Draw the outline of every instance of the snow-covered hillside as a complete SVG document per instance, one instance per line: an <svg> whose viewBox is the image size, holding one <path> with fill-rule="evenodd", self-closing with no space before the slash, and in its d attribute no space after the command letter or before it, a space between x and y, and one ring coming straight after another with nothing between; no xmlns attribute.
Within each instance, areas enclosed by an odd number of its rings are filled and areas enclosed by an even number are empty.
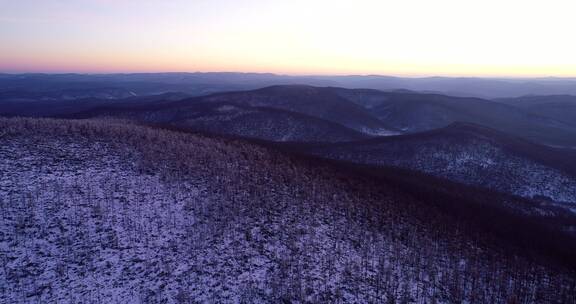
<svg viewBox="0 0 576 304"><path fill-rule="evenodd" d="M561 161L553 165L556 157L551 148L545 162L533 157L532 149L538 149L539 154L542 150L546 154L546 147L525 143L512 138L499 138L500 134L488 132L483 128L462 124L456 124L447 128L425 134L329 146L310 149L311 153L325 157L365 164L399 167L418 171L470 185L479 186L505 193L542 200L550 200L560 203L569 203L565 205L576 210L576 177L565 171ZM512 147L519 141L522 146Z"/></svg>
<svg viewBox="0 0 576 304"><path fill-rule="evenodd" d="M227 141L136 126L118 122L2 119L0 125L0 182L0 303L380 303L499 303L516 300L522 303L572 303L576 300L574 274L528 258L500 246L496 242L469 232L456 221L449 221L446 215L391 188L356 177L344 175L329 167L318 166L239 141Z"/></svg>

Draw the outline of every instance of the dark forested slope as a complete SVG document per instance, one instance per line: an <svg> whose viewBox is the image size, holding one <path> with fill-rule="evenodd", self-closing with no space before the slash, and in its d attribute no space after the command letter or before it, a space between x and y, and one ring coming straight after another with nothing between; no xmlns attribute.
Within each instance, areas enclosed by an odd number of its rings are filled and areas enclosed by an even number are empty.
<svg viewBox="0 0 576 304"><path fill-rule="evenodd" d="M549 96L527 96L515 98L501 99L497 99L496 101L516 107L532 113L548 117L572 125L576 125L576 96L568 95L551 95Z"/></svg>
<svg viewBox="0 0 576 304"><path fill-rule="evenodd" d="M528 303L574 303L575 275L559 264L520 250L471 226L395 186L345 172L326 164L292 157L240 141L204 137L108 121L76 121L1 119L0 124L0 210L0 298L12 303L45 302L73 303L84 302L150 302L187 303L191 302L252 303L307 302L445 302L499 303L509 301Z"/></svg>
<svg viewBox="0 0 576 304"><path fill-rule="evenodd" d="M572 148L576 147L576 125L570 121L572 108L563 98L560 104L552 103L534 108L478 98L466 98L401 90L388 92L365 89L347 89L332 87L317 87L301 85L279 85L254 90L227 92L190 98L180 93L164 94L156 96L141 96L122 99L110 98L87 98L80 100L50 100L44 101L0 100L0 116L40 116L86 118L107 116L120 117L147 122L160 122L167 125L176 125L195 130L275 141L348 141L370 136L384 136L427 131L445 127L456 122L477 124L534 142L547 145ZM216 113L224 105L228 105L222 109L233 109ZM308 127L313 130L308 133L302 130Z"/></svg>
<svg viewBox="0 0 576 304"><path fill-rule="evenodd" d="M226 102L206 102L199 100L194 101L174 102L159 104L131 105L116 105L105 107L101 107L75 114L62 116L78 118L111 117L147 123L181 128L193 131L273 141L326 142L340 142L357 140L369 138L366 134L347 128L339 124L312 116L274 108L251 106L242 103Z"/></svg>
<svg viewBox="0 0 576 304"><path fill-rule="evenodd" d="M576 125L557 119L558 117L547 116L537 111L527 111L526 109L499 102L484 99L456 97L437 94L428 94L402 91L386 92L375 90L357 89L353 90L334 88L334 92L351 101L370 109L370 113L393 127L409 133L427 131L448 126L453 123L460 122L475 124L491 128L535 142L550 145L576 147Z"/></svg>
<svg viewBox="0 0 576 304"><path fill-rule="evenodd" d="M573 161L576 157L576 153L571 150L557 149L535 144L486 128L469 124L458 123L445 128L417 134L373 139L357 142L328 145L312 145L301 148L306 152L324 157L364 164L405 168L422 172L467 184L489 188L498 191L529 198L547 199L566 204L567 208L576 209L576 167Z"/></svg>

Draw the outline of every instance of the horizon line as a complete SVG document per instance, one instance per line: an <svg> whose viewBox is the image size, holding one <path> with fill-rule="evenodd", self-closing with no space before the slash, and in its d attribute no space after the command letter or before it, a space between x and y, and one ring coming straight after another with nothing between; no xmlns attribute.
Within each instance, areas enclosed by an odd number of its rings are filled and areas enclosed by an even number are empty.
<svg viewBox="0 0 576 304"><path fill-rule="evenodd" d="M228 71L225 70L221 71L152 71L98 72L63 71L61 72L39 71L31 71L23 72L21 71L7 72L0 71L0 75L84 75L88 76L107 75L153 74L245 74L268 75L287 77L379 77L402 78L412 78L416 79L421 78L473 78L496 79L576 79L576 75L572 76L563 76L541 75L543 76L531 75L524 76L516 75L483 75L479 74L473 75L444 75L440 74L418 75L394 74L354 73L338 73L328 74L320 73L316 74L312 73L308 74L302 73L289 73L267 72L235 71Z"/></svg>

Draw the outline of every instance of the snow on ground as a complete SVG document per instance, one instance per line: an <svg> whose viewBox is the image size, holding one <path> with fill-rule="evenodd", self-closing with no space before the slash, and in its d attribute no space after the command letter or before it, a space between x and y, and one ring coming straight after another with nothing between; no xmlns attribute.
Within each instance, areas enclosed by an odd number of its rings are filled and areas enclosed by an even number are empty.
<svg viewBox="0 0 576 304"><path fill-rule="evenodd" d="M0 294L10 295L9 302L43 301L64 303L97 302L131 303L193 300L201 303L226 302L240 303L244 297L262 300L272 295L293 292L285 289L293 289L303 293L324 289L332 293L340 292L342 297L352 297L351 292L341 288L344 278L339 276L360 259L359 253L344 242L332 244L328 241L338 236L326 222L310 228L280 213L258 218L252 215L226 222L210 209L223 208L214 196L209 194L199 180L166 183L157 175L142 174L137 167L137 155L104 142L51 141L47 143L37 139L22 139L0 147L2 178L0 182L3 216L0 228L2 235L0 247L4 264L2 276L7 284L0 288ZM296 271L306 272L310 276L307 286L283 286L285 277ZM320 261L295 260L295 251L307 259L322 257ZM303 245L315 256L302 255ZM323 272L322 267L331 267L333 274ZM277 234L285 230L287 235ZM306 270L300 267L313 267Z"/></svg>
<svg viewBox="0 0 576 304"><path fill-rule="evenodd" d="M404 142L398 143L386 143L379 145L369 145L365 147L355 147L349 150L328 150L322 153L326 157L351 161L360 163L399 167L415 170L469 185L481 186L486 188L527 198L546 198L561 204L570 203L576 206L576 179L559 170L539 163L510 152L489 142L470 138L466 143L456 143L434 139L421 141L416 144Z"/></svg>
<svg viewBox="0 0 576 304"><path fill-rule="evenodd" d="M566 296L570 280L536 265L518 269L500 261L496 254L487 252L447 230L441 233L425 223L401 211L393 211L394 196L377 197L381 207L368 203L375 199L353 190L350 181L337 182L314 171L283 163L285 159L272 157L262 150L191 137L182 137L201 166L183 175L181 169L159 158L147 159L148 150L155 150L163 156L173 154L175 148L162 137L155 138L149 130L141 129L134 132L144 140L156 139L137 148L131 144L104 136L51 136L47 131L37 135L7 135L0 140L0 303L326 303L330 302L379 303L390 300L417 303L468 301L497 302L518 292L529 303L545 298ZM534 276L548 283L528 284L523 276ZM280 174L293 170L302 181ZM409 210L409 204L403 203L401 210ZM247 160L239 160L245 151ZM211 174L205 174L209 168L215 168Z"/></svg>

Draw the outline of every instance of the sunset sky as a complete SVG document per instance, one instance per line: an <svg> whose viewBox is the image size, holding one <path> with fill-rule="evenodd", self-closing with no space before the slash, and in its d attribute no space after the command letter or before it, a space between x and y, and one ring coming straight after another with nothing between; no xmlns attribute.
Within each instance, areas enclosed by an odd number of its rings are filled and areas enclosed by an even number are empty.
<svg viewBox="0 0 576 304"><path fill-rule="evenodd" d="M576 76L576 0L363 0L347 1L311 0L13 0L0 0L0 72L89 72L225 71L270 72L289 74L379 74L417 76L435 75L464 76Z"/></svg>

